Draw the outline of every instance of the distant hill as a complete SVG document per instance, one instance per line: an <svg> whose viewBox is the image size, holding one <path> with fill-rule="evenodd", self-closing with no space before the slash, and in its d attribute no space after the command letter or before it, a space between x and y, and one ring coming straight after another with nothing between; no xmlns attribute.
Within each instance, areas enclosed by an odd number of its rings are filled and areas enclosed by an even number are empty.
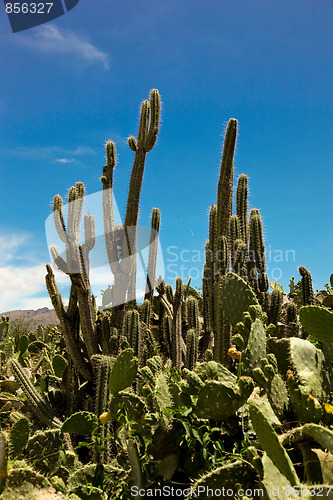
<svg viewBox="0 0 333 500"><path fill-rule="evenodd" d="M32 321L32 326L36 326L41 325L45 326L50 325L58 325L59 321L54 310L45 307L35 310L16 310L4 312L0 313L0 319L2 315L7 316L13 321L23 317L27 319Z"/></svg>

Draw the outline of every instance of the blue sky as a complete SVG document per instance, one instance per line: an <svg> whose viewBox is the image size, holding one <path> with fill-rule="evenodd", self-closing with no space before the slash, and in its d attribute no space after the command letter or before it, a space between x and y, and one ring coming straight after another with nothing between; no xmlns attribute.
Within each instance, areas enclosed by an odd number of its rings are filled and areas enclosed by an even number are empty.
<svg viewBox="0 0 333 500"><path fill-rule="evenodd" d="M163 251L166 281L173 282L178 270L186 278L200 274L203 263L203 251L208 232L208 209L215 201L224 130L229 117L240 120L235 166L235 177L244 172L250 178L250 206L259 208L263 217L270 278L275 278L286 287L300 264L311 270L316 288L323 288L333 270L333 229L332 192L333 136L332 119L333 45L332 28L333 6L329 0L191 0L160 2L149 0L134 1L80 0L79 4L67 14L47 24L13 35L1 2L0 13L0 205L0 311L50 306L44 283L45 263L49 261L44 224L51 211L51 202L55 194L66 196L69 187L78 181L84 181L88 195L99 191L104 157L104 143L108 138L116 141L118 158L115 174L115 195L120 214L124 216L133 154L127 146L126 137L137 132L140 102L148 96L151 88L158 88L163 101L162 122L157 144L148 156L141 199L140 224L149 226L151 209L156 206L161 210L161 247ZM110 277L97 268L92 277L94 294L107 286ZM66 293L64 276L57 275L62 290ZM193 283L200 287L200 278Z"/></svg>

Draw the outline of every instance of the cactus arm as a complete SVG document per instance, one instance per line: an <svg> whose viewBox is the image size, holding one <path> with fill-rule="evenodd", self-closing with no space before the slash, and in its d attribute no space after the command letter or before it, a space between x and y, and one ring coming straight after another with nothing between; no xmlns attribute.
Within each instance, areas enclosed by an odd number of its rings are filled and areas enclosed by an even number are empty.
<svg viewBox="0 0 333 500"><path fill-rule="evenodd" d="M60 270L66 274L68 274L68 266L66 262L61 255L58 249L55 245L51 245L53 246L50 246L50 250L51 256L53 260L57 266L59 270Z"/></svg>
<svg viewBox="0 0 333 500"><path fill-rule="evenodd" d="M62 330L67 349L75 365L79 372L86 380L90 380L92 377L92 373L91 368L84 358L81 351L76 338L75 337L75 330L73 322L73 316L76 309L76 290L72 286L68 310L67 313L64 307L61 296L57 288L54 275L52 271L51 266L47 265L46 284L51 301L61 325Z"/></svg>
<svg viewBox="0 0 333 500"><path fill-rule="evenodd" d="M112 273L116 276L120 273L119 261L115 238L114 214L113 207L113 174L116 163L116 149L115 144L111 141L107 141L106 146L106 165L103 169L103 175L101 179L103 186L103 217L105 241L108 259Z"/></svg>
<svg viewBox="0 0 333 500"><path fill-rule="evenodd" d="M66 229L63 217L63 201L60 195L56 195L55 197L54 195L53 206L53 214L55 227L59 238L63 243L67 243L68 239L67 236Z"/></svg>
<svg viewBox="0 0 333 500"><path fill-rule="evenodd" d="M142 102L140 123L137 143L133 168L130 183L125 221L125 227L137 226L139 206L139 202L146 154L153 148L159 128L160 110L160 97L157 90L153 89L150 94L150 103L147 101Z"/></svg>
<svg viewBox="0 0 333 500"><path fill-rule="evenodd" d="M20 365L15 359L11 359L11 369L16 379L27 398L29 403L31 407L34 412L43 423L54 428L59 428L62 424L59 419L55 417L50 406L44 400L40 394L33 386Z"/></svg>

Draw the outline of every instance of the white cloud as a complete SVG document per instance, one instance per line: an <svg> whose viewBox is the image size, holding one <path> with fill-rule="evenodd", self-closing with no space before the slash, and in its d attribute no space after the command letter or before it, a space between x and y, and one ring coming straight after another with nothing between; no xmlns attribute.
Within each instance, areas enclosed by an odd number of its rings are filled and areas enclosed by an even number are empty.
<svg viewBox="0 0 333 500"><path fill-rule="evenodd" d="M30 267L9 266L0 268L0 288L2 292L0 298L0 310L1 312L19 309L36 309L40 307L51 307L49 299L45 296L45 298L33 298L33 295L43 292L45 289L45 275L46 273L44 264Z"/></svg>
<svg viewBox="0 0 333 500"><path fill-rule="evenodd" d="M23 43L40 52L59 54L67 54L78 59L86 62L90 64L95 63L101 63L105 70L109 70L109 58L107 54L96 47L93 44L83 37L69 31L62 30L53 25L48 24L38 28L36 28L33 33L29 33L29 36L21 35L18 39L23 42Z"/></svg>
<svg viewBox="0 0 333 500"><path fill-rule="evenodd" d="M74 159L62 158L56 158L55 160L56 162L65 164L74 162L75 161Z"/></svg>
<svg viewBox="0 0 333 500"><path fill-rule="evenodd" d="M32 236L27 233L7 233L5 237L0 236L0 312L21 309L36 309L40 307L52 307L46 291L45 278L46 271L44 263L40 263L36 257L31 251ZM46 297L40 297L44 293ZM34 295L40 295L35 298Z"/></svg>

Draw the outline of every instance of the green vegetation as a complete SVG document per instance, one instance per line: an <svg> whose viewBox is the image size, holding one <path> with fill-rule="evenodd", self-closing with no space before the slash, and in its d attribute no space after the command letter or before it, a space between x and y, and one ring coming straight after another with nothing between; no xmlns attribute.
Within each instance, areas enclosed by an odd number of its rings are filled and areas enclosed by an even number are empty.
<svg viewBox="0 0 333 500"><path fill-rule="evenodd" d="M69 304L65 307L51 267L47 266L46 285L60 323L59 327L39 327L36 331L14 328L6 316L0 321L0 356L1 366L0 395L0 489L4 498L13 498L11 489L27 484L34 488L51 486L71 499L143 498L138 490L171 487L182 490L184 499L196 498L192 490L200 486L233 489L235 498L251 499L250 491L261 488L266 499L277 498L273 488L293 493L289 498L297 498L297 493L302 487L302 498L312 498L316 489L328 498L333 469L328 455L333 452L333 403L332 399L333 329L333 277L324 290L314 294L310 272L301 265L298 284L292 278L288 295L276 282L269 291L261 215L257 209L247 210L248 180L244 173L238 178L235 214L233 210L233 162L237 133L237 121L231 118L226 130L216 204L210 209L202 294L178 278L175 289L156 278L157 235L160 227L160 211L153 208L145 301L140 305L135 302L137 231L140 195L146 155L154 146L159 129L160 99L158 90L151 90L150 99L142 103L138 138L130 137L128 142L134 156L124 227L114 224L112 196L116 148L110 140L106 145L107 164L103 169L103 212L106 248L114 282L103 294L104 309L98 311L89 284L89 253L95 245L95 221L92 215L84 215L84 244L79 241L85 187L81 182L70 188L68 216L65 223L62 198L56 194L53 205L54 220L59 238L66 246L66 259L54 245L51 250L56 265L69 277L71 284Z"/></svg>

